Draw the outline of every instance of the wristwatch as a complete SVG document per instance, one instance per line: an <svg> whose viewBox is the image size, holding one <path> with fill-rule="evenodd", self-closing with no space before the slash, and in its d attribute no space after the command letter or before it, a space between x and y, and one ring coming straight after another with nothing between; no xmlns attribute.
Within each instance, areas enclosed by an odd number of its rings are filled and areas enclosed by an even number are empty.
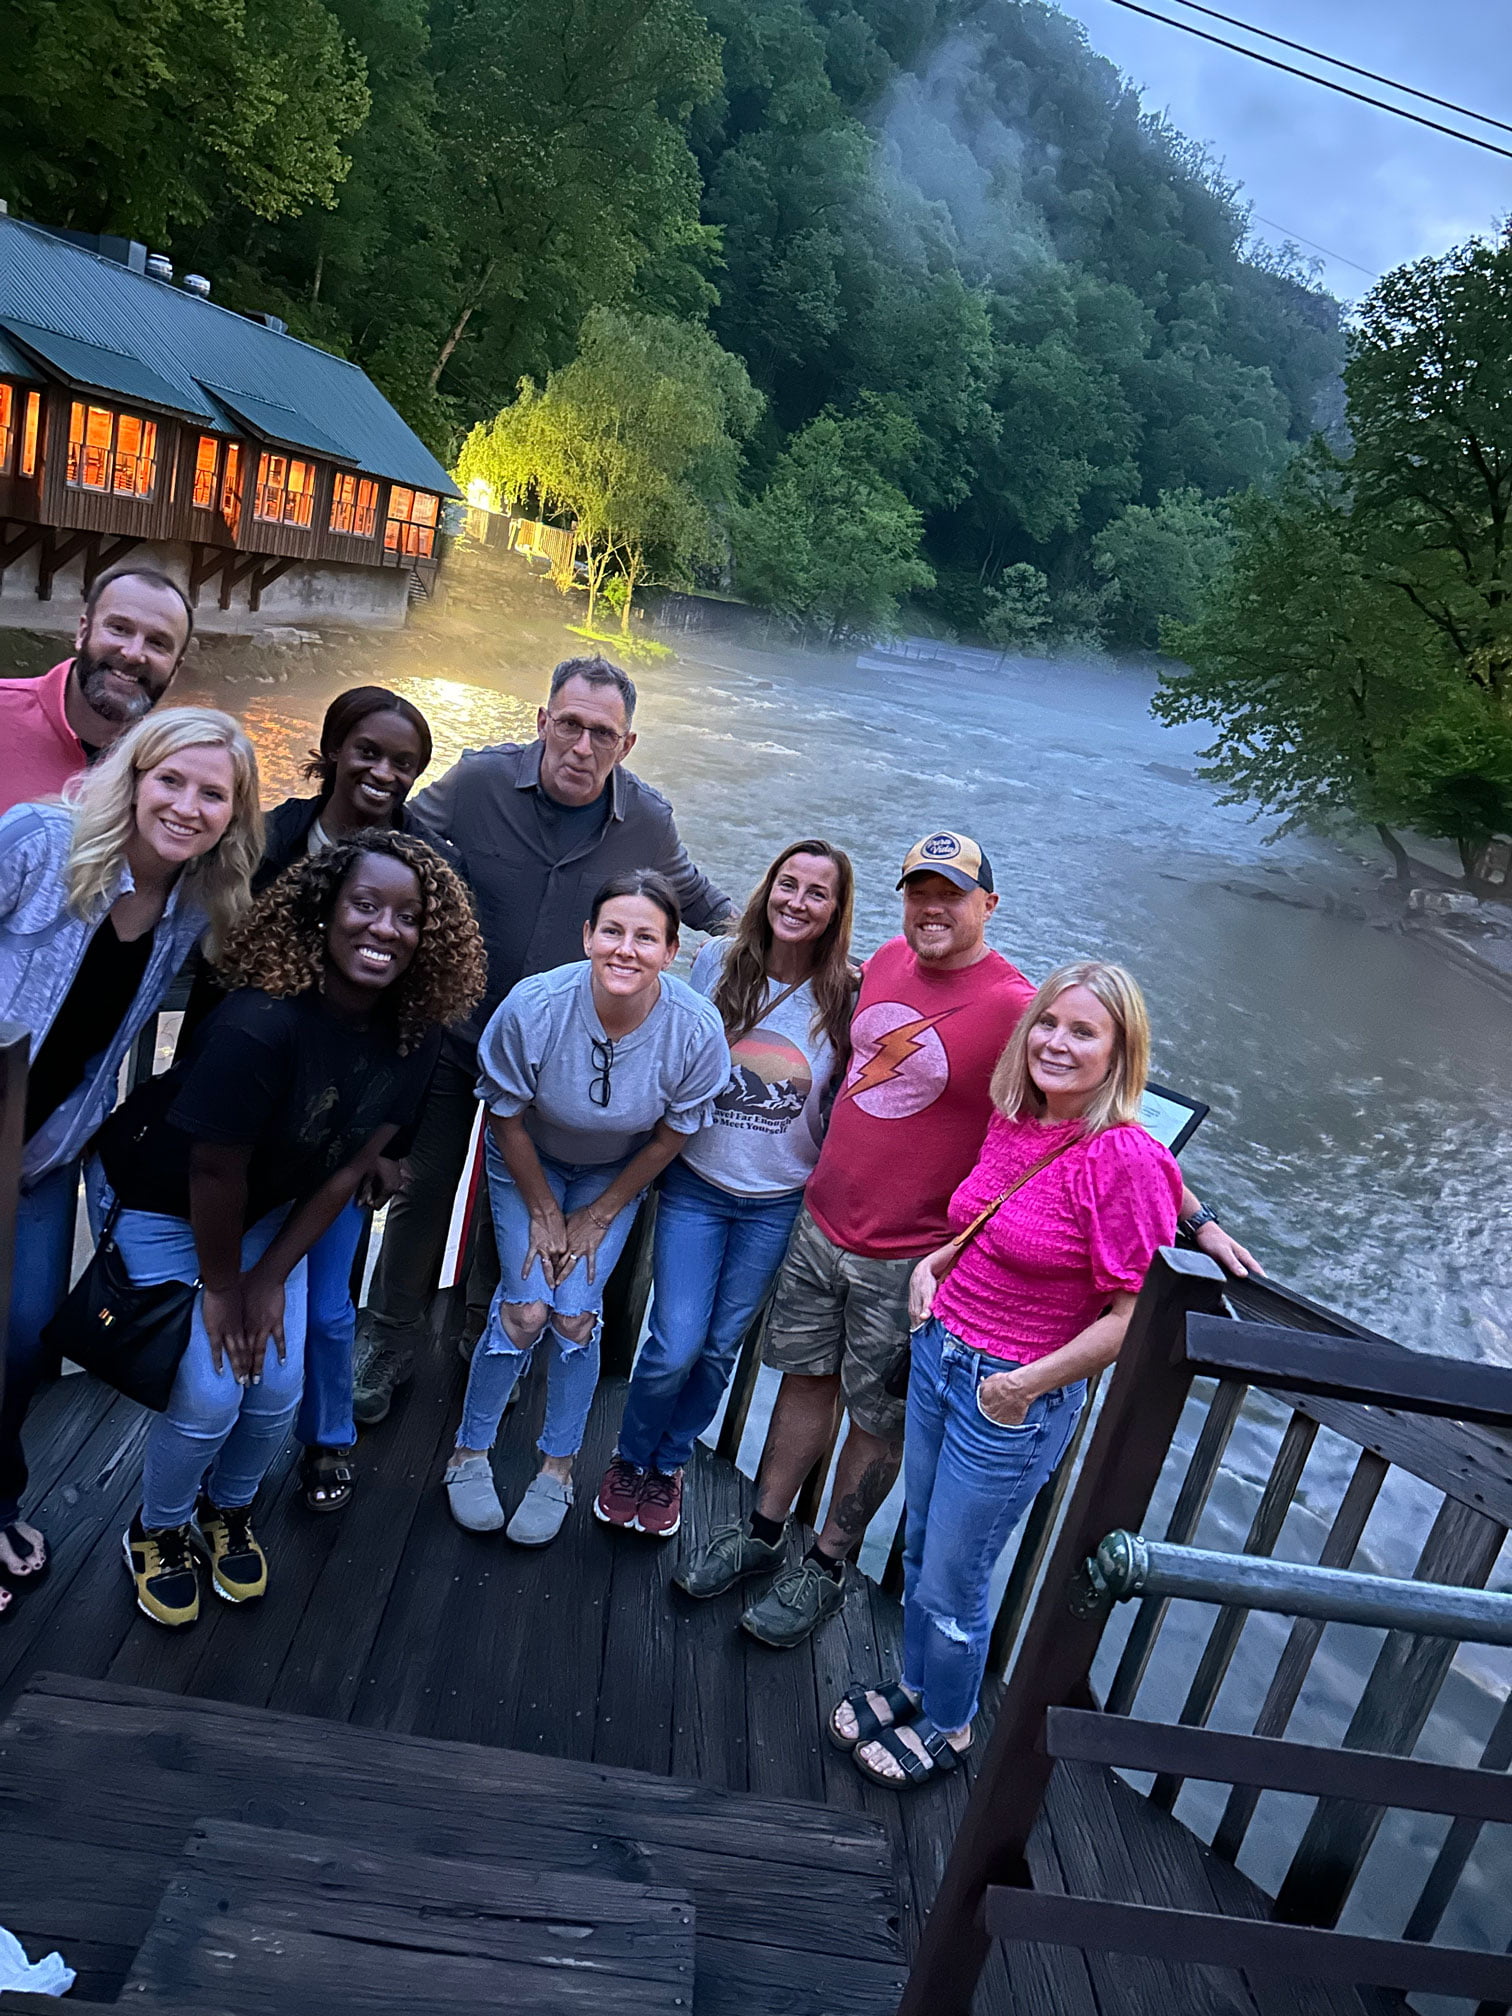
<svg viewBox="0 0 1512 2016"><path fill-rule="evenodd" d="M1219 1223L1218 1215L1211 1207L1203 1206L1191 1217L1178 1219L1178 1230L1182 1235L1194 1240L1197 1232L1206 1225Z"/></svg>

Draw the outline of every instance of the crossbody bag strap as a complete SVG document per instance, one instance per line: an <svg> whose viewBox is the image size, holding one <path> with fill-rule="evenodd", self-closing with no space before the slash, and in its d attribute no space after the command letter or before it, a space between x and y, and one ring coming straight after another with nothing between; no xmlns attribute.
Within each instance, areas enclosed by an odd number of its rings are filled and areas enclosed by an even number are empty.
<svg viewBox="0 0 1512 2016"><path fill-rule="evenodd" d="M963 1253L1008 1199L1084 1137L1079 1134L1050 1151L1019 1176L994 1199L949 1243L949 1257L936 1278L943 1280L955 1265Z"/></svg>
<svg viewBox="0 0 1512 2016"><path fill-rule="evenodd" d="M727 1039L733 1044L742 1040L760 1026L807 983L813 975L805 975L797 981L791 983L773 998L764 1004L753 1022Z"/></svg>

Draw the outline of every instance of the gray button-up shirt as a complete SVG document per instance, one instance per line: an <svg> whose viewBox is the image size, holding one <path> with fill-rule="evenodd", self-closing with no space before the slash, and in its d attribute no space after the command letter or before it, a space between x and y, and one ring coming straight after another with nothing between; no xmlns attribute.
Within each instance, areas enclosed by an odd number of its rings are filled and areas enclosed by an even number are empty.
<svg viewBox="0 0 1512 2016"><path fill-rule="evenodd" d="M665 875L675 891L686 925L711 930L734 912L735 905L692 862L677 833L671 805L657 790L617 764L610 776L608 814L595 833L568 840L561 855L537 809L542 746L539 741L465 752L452 769L410 803L415 830L447 840L457 851L472 893L487 953L488 981L486 996L465 1027L474 1041L498 1004L520 979L582 958L582 929L597 889L613 875L635 868L652 868Z"/></svg>

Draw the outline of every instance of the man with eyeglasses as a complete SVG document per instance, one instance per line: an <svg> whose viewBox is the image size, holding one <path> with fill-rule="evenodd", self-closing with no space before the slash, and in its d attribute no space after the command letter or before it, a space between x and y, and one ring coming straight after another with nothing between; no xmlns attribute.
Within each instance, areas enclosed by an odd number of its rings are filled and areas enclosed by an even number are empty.
<svg viewBox="0 0 1512 2016"><path fill-rule="evenodd" d="M362 1313L354 1408L357 1422L370 1426L387 1415L395 1387L409 1377L426 1324L476 1109L476 1042L493 1011L521 978L582 958L582 929L594 895L608 878L627 869L654 868L672 883L686 926L707 931L719 930L736 907L688 858L667 799L622 766L634 745L635 685L620 667L596 657L568 660L555 667L535 742L470 751L410 805L416 830L451 843L471 888L488 956L488 989L472 1018L448 1034L409 1156L410 1182L391 1203L368 1306ZM490 1244L473 1270L468 1307L480 1315L492 1290Z"/></svg>

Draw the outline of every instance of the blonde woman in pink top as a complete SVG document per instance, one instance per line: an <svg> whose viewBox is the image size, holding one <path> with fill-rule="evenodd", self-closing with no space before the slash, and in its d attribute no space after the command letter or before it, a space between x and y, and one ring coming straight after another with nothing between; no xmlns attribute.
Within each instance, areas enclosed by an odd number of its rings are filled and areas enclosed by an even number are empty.
<svg viewBox="0 0 1512 2016"><path fill-rule="evenodd" d="M1061 967L1041 985L996 1066L991 1088L994 1111L978 1162L952 1198L950 1219L957 1236L998 1203L965 1246L946 1244L920 1262L909 1286L913 1344L905 1439L906 1534L904 1671L896 1687L852 1690L831 1714L830 1734L876 1782L907 1789L952 1770L968 1745L989 1645L989 1578L1008 1536L1065 1452L1085 1399L1087 1377L1117 1357L1140 1286L1156 1250L1174 1239L1183 1183L1174 1157L1136 1122L1148 1069L1149 1033L1145 1003L1136 982L1120 967L1092 962Z"/></svg>

